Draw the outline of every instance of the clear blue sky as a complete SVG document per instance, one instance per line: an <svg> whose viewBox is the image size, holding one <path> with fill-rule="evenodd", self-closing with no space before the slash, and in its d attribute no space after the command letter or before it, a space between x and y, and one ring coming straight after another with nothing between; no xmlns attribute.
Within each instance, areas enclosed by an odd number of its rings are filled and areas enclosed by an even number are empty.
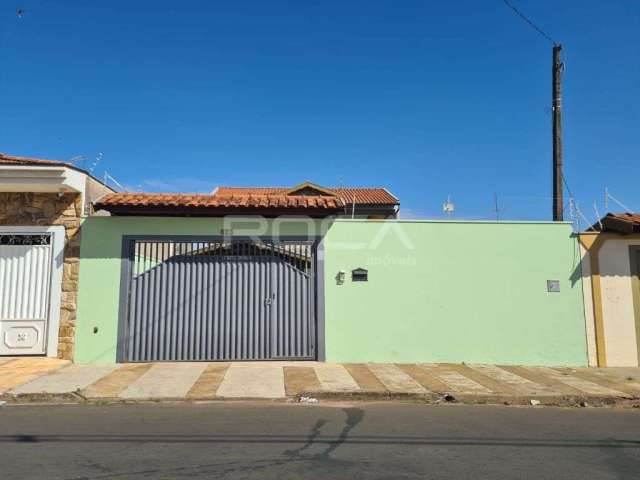
<svg viewBox="0 0 640 480"><path fill-rule="evenodd" d="M100 177L104 169L129 187L153 191L208 191L216 185L292 185L307 179L328 186L342 184L386 186L399 197L406 215L440 217L442 201L451 193L458 217L491 218L495 191L505 218L548 219L550 215L551 155L549 106L551 45L513 14L500 0L415 1L407 0L243 1L111 1L4 0L0 10L0 152L66 160L82 153L91 159L100 151L105 155L94 173ZM631 208L640 210L640 2L627 0L511 1L565 46L564 113L566 178L590 221L595 200L602 206L603 186ZM26 11L21 19L15 14L18 7Z"/></svg>

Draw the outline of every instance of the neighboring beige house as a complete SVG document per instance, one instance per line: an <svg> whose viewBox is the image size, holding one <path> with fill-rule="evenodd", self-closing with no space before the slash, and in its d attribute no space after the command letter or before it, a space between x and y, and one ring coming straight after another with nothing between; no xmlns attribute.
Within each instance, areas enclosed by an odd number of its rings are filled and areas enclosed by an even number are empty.
<svg viewBox="0 0 640 480"><path fill-rule="evenodd" d="M580 234L586 324L590 366L640 366L640 214L628 213L620 214L608 214L588 231Z"/></svg>
<svg viewBox="0 0 640 480"><path fill-rule="evenodd" d="M83 217L93 214L92 202L113 190L83 170L65 162L12 156L0 153L0 355L43 355L72 360L75 330L80 245L80 230Z"/></svg>

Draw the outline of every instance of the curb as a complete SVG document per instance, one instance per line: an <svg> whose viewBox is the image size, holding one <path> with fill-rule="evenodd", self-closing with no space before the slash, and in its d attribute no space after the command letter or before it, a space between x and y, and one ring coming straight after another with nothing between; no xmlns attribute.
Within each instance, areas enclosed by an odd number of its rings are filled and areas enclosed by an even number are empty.
<svg viewBox="0 0 640 480"><path fill-rule="evenodd" d="M189 403L218 401L223 402L257 402L271 404L294 403L306 403L313 404L323 402L381 402L392 401L407 402L431 405L493 405L571 407L603 407L640 408L640 397L623 397L584 395L512 396L514 395L487 394L420 393L380 391L308 391L280 398L235 398L211 396L146 398L94 397L85 397L81 391L54 394L46 393L14 394L8 393L0 395L0 400L9 405L50 404L76 404L99 405L122 404L175 403Z"/></svg>
<svg viewBox="0 0 640 480"><path fill-rule="evenodd" d="M627 397L584 395L557 395L535 396L496 394L480 394L422 393L375 391L345 392L333 391L308 391L297 396L300 402L302 398L333 401L408 401L426 404L499 405L529 406L580 407L611 407L640 408L640 397Z"/></svg>
<svg viewBox="0 0 640 480"><path fill-rule="evenodd" d="M4 402L7 405L18 405L41 404L53 405L60 404L95 405L107 405L118 404L125 405L159 403L190 403L219 401L222 402L233 402L237 403L241 402L280 403L298 403L298 399L294 397L269 398L249 397L236 398L212 396L182 397L148 397L132 398L110 397L86 397L79 391L74 392L60 393L41 393L15 394L7 393L0 395L0 402Z"/></svg>

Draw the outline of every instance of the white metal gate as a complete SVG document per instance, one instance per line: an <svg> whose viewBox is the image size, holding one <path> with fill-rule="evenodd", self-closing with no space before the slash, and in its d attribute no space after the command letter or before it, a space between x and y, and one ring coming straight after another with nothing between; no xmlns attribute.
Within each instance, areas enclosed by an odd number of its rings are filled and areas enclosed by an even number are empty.
<svg viewBox="0 0 640 480"><path fill-rule="evenodd" d="M46 343L51 277L51 252L52 234L42 234L0 233L0 355L44 354L46 350Z"/></svg>

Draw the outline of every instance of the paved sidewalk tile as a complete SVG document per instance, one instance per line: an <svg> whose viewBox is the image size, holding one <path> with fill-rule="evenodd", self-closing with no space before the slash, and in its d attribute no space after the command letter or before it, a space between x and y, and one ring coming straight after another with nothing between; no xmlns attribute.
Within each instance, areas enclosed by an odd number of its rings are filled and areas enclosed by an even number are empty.
<svg viewBox="0 0 640 480"><path fill-rule="evenodd" d="M86 387L83 391L83 395L89 398L116 398L127 388L151 368L152 364L123 364L119 368L108 374L92 384Z"/></svg>
<svg viewBox="0 0 640 480"><path fill-rule="evenodd" d="M611 378L617 378L626 381L636 382L640 383L640 367L614 367L594 368L593 367L586 369L598 374L604 376Z"/></svg>
<svg viewBox="0 0 640 480"><path fill-rule="evenodd" d="M462 374L456 366L448 365L433 364L425 366L430 372L448 385L455 392L469 394L490 394L493 392L486 387Z"/></svg>
<svg viewBox="0 0 640 480"><path fill-rule="evenodd" d="M49 375L46 375L13 389L10 393L17 394L33 394L37 393L58 394L72 392L82 389L118 368L118 365L112 364L107 365L71 365L61 369Z"/></svg>
<svg viewBox="0 0 640 480"><path fill-rule="evenodd" d="M43 375L54 371L69 365L71 361L44 357L25 357L0 365L0 393L3 393L11 389L38 378Z"/></svg>
<svg viewBox="0 0 640 480"><path fill-rule="evenodd" d="M500 367L507 371L538 384L554 392L554 395L579 395L583 393L581 391L545 375L534 367L516 366L503 366Z"/></svg>
<svg viewBox="0 0 640 480"><path fill-rule="evenodd" d="M598 395L623 396L628 396L622 392L604 387L593 382L570 375L564 374L551 368L543 367L539 367L539 370L547 376L559 381L579 390L583 393Z"/></svg>
<svg viewBox="0 0 640 480"><path fill-rule="evenodd" d="M285 397L283 366L244 366L241 364L232 364L227 371L225 376L217 392L217 396L229 398L281 398Z"/></svg>
<svg viewBox="0 0 640 480"><path fill-rule="evenodd" d="M442 393L451 391L450 387L431 373L424 365L416 364L397 364L396 366L410 376L427 390L433 392Z"/></svg>
<svg viewBox="0 0 640 480"><path fill-rule="evenodd" d="M487 389L489 392L506 395L513 395L517 394L515 388L507 383L505 383L498 381L492 377L472 368L468 365L464 364L444 364L442 367L449 368L453 371L458 373L463 376Z"/></svg>
<svg viewBox="0 0 640 480"><path fill-rule="evenodd" d="M207 365L206 363L160 363L154 365L145 373L121 393L120 397L126 399L167 398L181 398L185 396L203 372Z"/></svg>
<svg viewBox="0 0 640 480"><path fill-rule="evenodd" d="M0 364L0 391L15 394L61 394L78 390L88 398L158 399L176 399L253 398L273 399L317 391L345 392L442 393L478 395L496 394L508 396L542 396L587 395L626 398L640 398L640 368L614 369L448 364L337 364L317 362L208 362L196 363L184 362L144 364L74 365L67 361L43 357L22 357L18 358L2 358Z"/></svg>
<svg viewBox="0 0 640 480"><path fill-rule="evenodd" d="M205 370L192 387L187 394L187 398L198 398L202 399L207 398L214 398L218 389L222 382L230 365L229 363L212 363L207 366Z"/></svg>
<svg viewBox="0 0 640 480"><path fill-rule="evenodd" d="M524 395L540 395L553 393L551 390L544 386L494 365L469 365L469 367L495 380L496 382L508 385L513 389L513 393Z"/></svg>
<svg viewBox="0 0 640 480"><path fill-rule="evenodd" d="M387 389L365 364L344 364L343 366L358 385L360 389L364 391L385 392Z"/></svg>
<svg viewBox="0 0 640 480"><path fill-rule="evenodd" d="M322 390L331 391L359 391L360 387L346 369L340 364L320 364L315 367L315 372L319 381Z"/></svg>
<svg viewBox="0 0 640 480"><path fill-rule="evenodd" d="M410 376L394 365L390 364L367 364L368 367L385 386L390 392L423 393L427 393L426 389Z"/></svg>
<svg viewBox="0 0 640 480"><path fill-rule="evenodd" d="M310 367L302 367L284 366L284 373L285 391L288 396L300 394L300 393L320 390L321 386L314 368Z"/></svg>
<svg viewBox="0 0 640 480"><path fill-rule="evenodd" d="M630 372L626 375L622 375L618 372L606 371L610 369L587 368L571 369L567 368L558 370L570 372L572 375L589 380L602 386L623 392L631 396L636 397L640 396L640 383L637 379L638 373L638 368L634 367L636 371L635 373Z"/></svg>

